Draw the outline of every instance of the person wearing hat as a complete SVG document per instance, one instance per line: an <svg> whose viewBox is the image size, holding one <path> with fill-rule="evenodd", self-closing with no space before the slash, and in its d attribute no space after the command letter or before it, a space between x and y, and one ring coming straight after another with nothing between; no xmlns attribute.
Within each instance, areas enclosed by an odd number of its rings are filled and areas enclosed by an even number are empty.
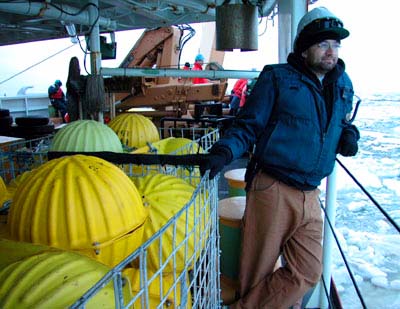
<svg viewBox="0 0 400 309"><path fill-rule="evenodd" d="M203 70L204 58L205 57L201 54L197 54L195 58L195 62L193 66L193 71L200 70L200 71ZM200 77L194 77L192 81L193 84L199 84L208 83L209 81L208 79Z"/></svg>
<svg viewBox="0 0 400 309"><path fill-rule="evenodd" d="M63 120L63 122L66 122L67 106L65 95L61 87L62 86L62 82L60 80L56 80L53 85L51 85L48 89L48 96L52 105L55 109L61 113L61 116Z"/></svg>
<svg viewBox="0 0 400 309"><path fill-rule="evenodd" d="M232 125L213 146L200 166L202 175L208 170L211 179L233 160L239 158L249 149L254 149L246 171L246 206L242 224L242 242L239 277L240 287L235 301L229 308L288 308L298 302L320 279L322 268L322 218L318 187L323 179L333 171L337 153L346 156L355 156L358 150L359 131L350 121L354 93L352 83L345 71L345 64L338 56L341 41L349 36L349 31L344 28L341 20L324 7L318 7L307 13L299 22L293 52L288 55L287 63L265 66L244 105ZM282 266L274 271L274 264L282 256Z"/></svg>

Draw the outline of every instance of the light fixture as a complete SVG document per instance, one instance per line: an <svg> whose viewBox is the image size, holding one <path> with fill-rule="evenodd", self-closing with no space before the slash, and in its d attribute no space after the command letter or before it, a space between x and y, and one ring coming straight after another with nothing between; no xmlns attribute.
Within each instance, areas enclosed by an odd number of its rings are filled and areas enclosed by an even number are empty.
<svg viewBox="0 0 400 309"><path fill-rule="evenodd" d="M76 44L78 41L75 25L73 23L61 21L61 22L64 26L65 29L70 37L72 43Z"/></svg>

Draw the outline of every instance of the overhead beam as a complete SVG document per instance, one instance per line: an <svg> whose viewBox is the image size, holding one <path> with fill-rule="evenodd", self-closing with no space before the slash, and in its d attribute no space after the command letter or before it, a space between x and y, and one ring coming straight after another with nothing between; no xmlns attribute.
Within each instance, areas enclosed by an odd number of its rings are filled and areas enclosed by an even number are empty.
<svg viewBox="0 0 400 309"><path fill-rule="evenodd" d="M22 15L27 16L44 17L52 19L61 20L72 23L77 24L91 26L91 20L89 14L87 10L83 11L78 14L79 10L77 8L66 5L60 5L63 11L70 13L67 14L59 10L50 4L45 2L38 3L36 2L32 2L28 3L0 3L0 12L5 12L9 13ZM117 25L116 22L108 18L105 18L100 16L98 20L98 25L102 28L106 30L113 31L117 29ZM76 14L78 15L71 15L70 14Z"/></svg>
<svg viewBox="0 0 400 309"><path fill-rule="evenodd" d="M215 15L215 11L213 7L203 1L189 0L181 1L183 0L169 0L168 2L178 7L183 7L191 9L189 10L194 10L200 13L210 12L211 14L209 15Z"/></svg>
<svg viewBox="0 0 400 309"><path fill-rule="evenodd" d="M250 79L258 77L260 73L259 71L233 70L189 70L171 69L167 69L159 68L161 69L141 68L106 68L102 67L101 70L101 75L106 76L116 76L139 77L176 77L189 78L200 77L212 79L212 80L229 78L234 79L245 78Z"/></svg>

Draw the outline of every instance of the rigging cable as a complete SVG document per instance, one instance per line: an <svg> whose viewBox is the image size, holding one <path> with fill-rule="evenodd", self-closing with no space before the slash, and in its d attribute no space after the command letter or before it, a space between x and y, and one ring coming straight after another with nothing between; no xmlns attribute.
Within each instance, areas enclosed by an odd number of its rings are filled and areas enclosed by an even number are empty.
<svg viewBox="0 0 400 309"><path fill-rule="evenodd" d="M176 25L180 31L181 34L179 40L179 49L178 64L178 68L180 68L181 59L181 55L184 47L185 45L196 33L195 29L193 28L188 24L184 25ZM184 31L189 31L189 33L185 35L184 36Z"/></svg>
<svg viewBox="0 0 400 309"><path fill-rule="evenodd" d="M0 81L0 85L8 81L21 74L38 65L59 54L72 47L76 45L74 44L71 45L63 49L48 57L32 65L21 71L2 81Z"/></svg>

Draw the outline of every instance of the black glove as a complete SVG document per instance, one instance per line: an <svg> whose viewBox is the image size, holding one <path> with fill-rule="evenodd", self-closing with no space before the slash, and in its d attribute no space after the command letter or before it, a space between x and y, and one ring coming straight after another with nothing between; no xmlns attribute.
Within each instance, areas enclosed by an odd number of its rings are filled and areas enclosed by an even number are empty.
<svg viewBox="0 0 400 309"><path fill-rule="evenodd" d="M224 167L224 166L232 161L232 154L229 148L222 146L213 146L210 151L210 153L206 155L204 159L200 165L200 172L202 177L208 169L210 170L209 179L213 179Z"/></svg>
<svg viewBox="0 0 400 309"><path fill-rule="evenodd" d="M339 142L338 147L336 152L344 156L355 156L358 151L358 143L357 143L360 138L360 134L356 126L352 125L349 125L343 129Z"/></svg>

